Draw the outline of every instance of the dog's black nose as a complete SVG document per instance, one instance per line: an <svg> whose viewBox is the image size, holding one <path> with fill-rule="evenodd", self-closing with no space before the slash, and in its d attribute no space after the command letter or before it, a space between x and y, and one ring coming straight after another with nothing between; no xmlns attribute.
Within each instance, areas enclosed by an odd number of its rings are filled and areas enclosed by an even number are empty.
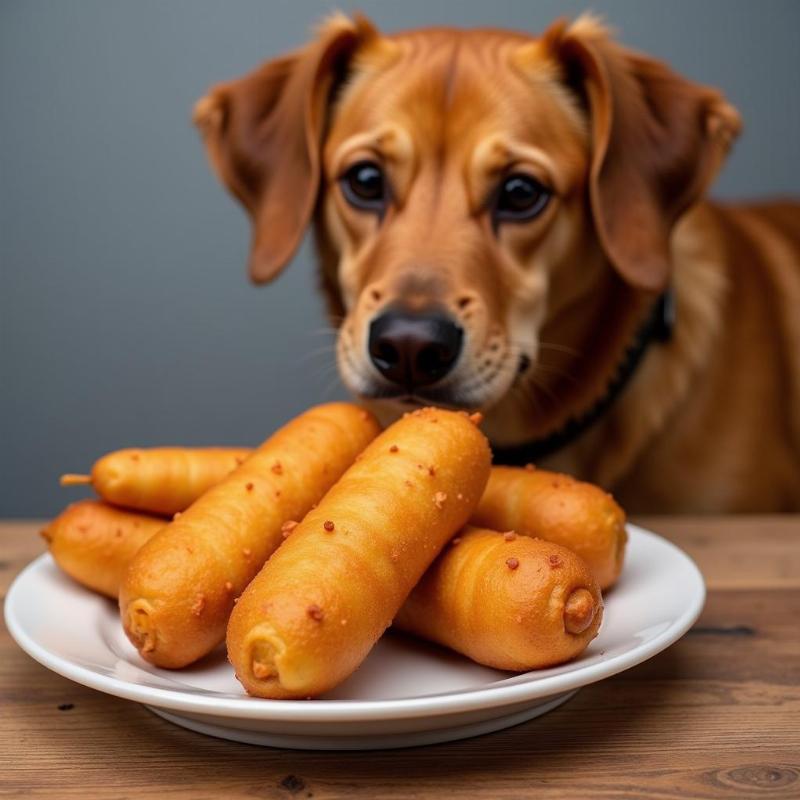
<svg viewBox="0 0 800 800"><path fill-rule="evenodd" d="M389 309L374 319L370 325L368 347L371 360L380 373L387 379L410 390L432 384L446 375L455 365L462 347L463 331L451 318L440 312L415 313L399 309Z"/></svg>

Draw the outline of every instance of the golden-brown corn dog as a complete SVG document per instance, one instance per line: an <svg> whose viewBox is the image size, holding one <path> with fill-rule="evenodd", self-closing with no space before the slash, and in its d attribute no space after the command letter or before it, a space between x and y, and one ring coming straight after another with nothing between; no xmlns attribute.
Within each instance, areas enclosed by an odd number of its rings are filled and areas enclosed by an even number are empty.
<svg viewBox="0 0 800 800"><path fill-rule="evenodd" d="M41 532L57 565L79 583L116 600L120 583L128 565L144 543L167 524L166 519L122 510L96 500L83 500L72 504L46 526Z"/></svg>
<svg viewBox="0 0 800 800"><path fill-rule="evenodd" d="M445 549L412 592L394 621L396 627L449 647L483 664L502 670L523 671L551 666L573 659L580 654L597 634L602 617L602 599L596 580L585 562L565 547L538 539L476 528L465 528Z"/></svg>
<svg viewBox="0 0 800 800"><path fill-rule="evenodd" d="M520 534L539 538L565 546L584 559L592 570L603 592L615 583L622 568L627 538L624 512L608 493L594 485L576 480L571 477L530 467L522 468L495 466L492 470L487 487L471 519L472 524L500 531L513 530Z"/></svg>
<svg viewBox="0 0 800 800"><path fill-rule="evenodd" d="M292 533L243 593L229 621L227 640L229 658L246 690L254 695L273 698L301 698L318 695L338 684L357 668L388 625L415 584L449 538L466 522L487 481L491 456L486 439L466 414L427 408L407 415L381 434Z"/></svg>
<svg viewBox="0 0 800 800"><path fill-rule="evenodd" d="M548 666L574 658L587 646L599 627L602 606L596 581L584 562L564 547L538 539L477 529L464 529L439 556L418 583L394 620L395 626L447 646L479 662L499 669L526 670ZM131 512L124 512L96 501L81 501L68 509L42 532L57 563L79 583L116 599L119 584L136 548L163 527L165 520Z"/></svg>
<svg viewBox="0 0 800 800"><path fill-rule="evenodd" d="M219 484L209 490L176 519L145 544L133 560L120 587L120 610L127 635L145 659L161 667L174 668L184 666L207 654L224 638L226 624L235 600L282 541L282 524L302 518L377 434L380 428L372 415L353 404L335 403L315 407L290 422L266 441L244 463Z"/></svg>
<svg viewBox="0 0 800 800"><path fill-rule="evenodd" d="M170 516L185 509L211 487L217 484L241 464L253 451L245 448L193 448L163 447L119 450L101 457L93 466L90 475L65 474L61 478L61 484L67 486L89 483L103 499L115 505Z"/></svg>

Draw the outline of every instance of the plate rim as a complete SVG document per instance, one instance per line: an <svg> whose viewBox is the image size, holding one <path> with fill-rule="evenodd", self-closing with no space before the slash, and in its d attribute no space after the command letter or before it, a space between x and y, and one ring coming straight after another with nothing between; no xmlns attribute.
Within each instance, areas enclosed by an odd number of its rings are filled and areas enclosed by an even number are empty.
<svg viewBox="0 0 800 800"><path fill-rule="evenodd" d="M674 643L686 633L702 612L706 598L705 581L694 560L679 547L662 536L629 522L626 527L629 535L652 540L671 550L684 561L695 579L684 610L666 629L648 641L629 651L569 672L511 684L493 684L475 689L415 697L378 700L271 700L244 696L233 698L203 697L178 690L144 686L100 673L55 654L28 635L15 615L16 596L28 573L41 568L50 555L43 553L26 566L15 578L8 590L4 605L5 623L13 639L33 659L52 671L83 686L118 697L170 710L241 719L295 722L360 722L463 713L531 701L580 688L610 677L648 660Z"/></svg>

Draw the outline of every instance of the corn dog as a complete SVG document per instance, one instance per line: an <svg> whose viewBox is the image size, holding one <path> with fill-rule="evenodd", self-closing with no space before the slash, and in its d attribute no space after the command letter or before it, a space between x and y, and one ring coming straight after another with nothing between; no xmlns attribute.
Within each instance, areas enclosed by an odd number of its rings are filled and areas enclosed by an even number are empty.
<svg viewBox="0 0 800 800"><path fill-rule="evenodd" d="M144 543L167 524L166 519L120 510L97 500L84 500L72 504L41 531L53 558L60 568L78 582L96 591L116 599L120 582L129 563Z"/></svg>
<svg viewBox="0 0 800 800"><path fill-rule="evenodd" d="M222 482L210 489L175 520L144 545L132 561L120 588L120 608L125 631L144 659L161 667L174 668L185 666L211 651L224 637L227 620L235 600L283 539L281 529L288 521L301 519L332 485L380 430L373 416L353 404L336 403L314 407L279 430Z"/></svg>
<svg viewBox="0 0 800 800"><path fill-rule="evenodd" d="M471 520L474 525L500 531L513 530L520 534L539 538L565 546L584 559L594 574L603 592L615 583L622 568L627 538L624 513L611 496L598 487L563 475L529 467L521 468L493 466L487 487Z"/></svg>
<svg viewBox="0 0 800 800"><path fill-rule="evenodd" d="M454 532L462 526L476 505L489 474L490 454L486 439L466 414L427 408L408 414L380 435L291 534L241 596L229 622L227 640L229 658L246 690L254 695L273 698L301 698L317 695L335 686L356 669L388 625L419 578Z"/></svg>
<svg viewBox="0 0 800 800"><path fill-rule="evenodd" d="M252 451L245 448L165 448L117 450L102 457L93 466L90 475L65 474L61 478L61 484L67 486L89 483L103 499L115 505L170 516L185 509L207 490L217 484L244 461Z"/></svg>
<svg viewBox="0 0 800 800"><path fill-rule="evenodd" d="M543 540L475 528L465 528L441 554L414 589L394 621L395 626L451 648L483 664L502 670L523 671L555 665L576 658L597 634L602 618L602 602L599 587L588 566L567 548Z"/></svg>

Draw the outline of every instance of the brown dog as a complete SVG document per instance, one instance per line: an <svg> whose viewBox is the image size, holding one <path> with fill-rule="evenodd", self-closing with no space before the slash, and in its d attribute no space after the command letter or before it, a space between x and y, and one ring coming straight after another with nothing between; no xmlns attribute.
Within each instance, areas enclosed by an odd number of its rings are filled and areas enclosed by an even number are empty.
<svg viewBox="0 0 800 800"><path fill-rule="evenodd" d="M800 501L800 207L783 204L732 208L701 201L741 125L738 114L717 91L688 82L658 62L618 46L592 17L554 25L539 38L505 31L431 29L383 37L365 20L334 17L308 46L212 90L195 110L215 170L253 217L250 273L255 282L269 281L289 262L313 216L331 315L339 324L338 361L344 384L389 417L418 402L484 410L485 428L503 461L537 460L613 489L628 510L663 512L799 510Z"/></svg>

